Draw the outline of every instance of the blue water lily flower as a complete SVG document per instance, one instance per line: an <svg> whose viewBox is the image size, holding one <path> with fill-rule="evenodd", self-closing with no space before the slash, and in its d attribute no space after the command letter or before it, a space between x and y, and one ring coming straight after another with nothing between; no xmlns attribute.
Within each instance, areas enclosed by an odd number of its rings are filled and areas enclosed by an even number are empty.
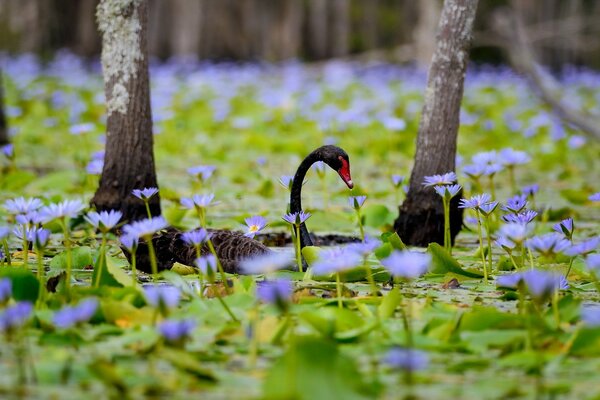
<svg viewBox="0 0 600 400"><path fill-rule="evenodd" d="M324 275L346 271L359 265L362 261L362 257L358 254L345 248L334 248L321 251L318 260L312 265L312 270L315 275Z"/></svg>
<svg viewBox="0 0 600 400"><path fill-rule="evenodd" d="M153 217L153 218L136 221L130 224L123 227L123 231L126 235L135 237L139 238L146 237L150 236L159 231L168 227L168 222L161 216Z"/></svg>
<svg viewBox="0 0 600 400"><path fill-rule="evenodd" d="M453 172L449 172L444 174L438 174L430 176L425 176L424 179L423 185L428 187L429 186L450 185L457 181L457 175Z"/></svg>
<svg viewBox="0 0 600 400"><path fill-rule="evenodd" d="M122 216L122 212L115 210L108 211L103 211L99 212L93 211L90 212L83 218L95 228L105 233L109 231L115 227L119 222Z"/></svg>
<svg viewBox="0 0 600 400"><path fill-rule="evenodd" d="M391 348L383 359L384 363L395 369L398 369L412 372L426 369L429 364L429 359L428 354L420 350L410 348L398 347L400 346Z"/></svg>
<svg viewBox="0 0 600 400"><path fill-rule="evenodd" d="M364 196L350 196L348 199L348 205L356 210L360 209L363 205L367 197L367 196L362 195Z"/></svg>
<svg viewBox="0 0 600 400"><path fill-rule="evenodd" d="M147 188L139 189L134 189L132 192L133 196L134 196L140 199L140 200L147 201L159 193L159 189L155 187L145 187Z"/></svg>
<svg viewBox="0 0 600 400"><path fill-rule="evenodd" d="M527 240L525 244L530 250L535 251L545 256L553 256L557 254L561 253L568 249L571 245L569 241L565 239L562 235L555 233L550 233L540 236L536 236L532 238Z"/></svg>
<svg viewBox="0 0 600 400"><path fill-rule="evenodd" d="M7 278L0 278L0 304L4 304L5 303L11 298L12 294L12 283L11 279Z"/></svg>
<svg viewBox="0 0 600 400"><path fill-rule="evenodd" d="M567 218L560 221L560 222L553 225L553 230L559 233L564 235L567 239L571 240L573 235L574 227L574 223L573 218Z"/></svg>
<svg viewBox="0 0 600 400"><path fill-rule="evenodd" d="M527 210L517 214L509 214L502 216L502 220L506 222L512 223L527 224L531 222L539 214L533 210Z"/></svg>
<svg viewBox="0 0 600 400"><path fill-rule="evenodd" d="M254 216L244 219L247 227L247 231L244 236L252 238L267 226L267 219L262 216L256 215L258 216Z"/></svg>
<svg viewBox="0 0 600 400"><path fill-rule="evenodd" d="M176 287L168 285L150 285L144 287L144 293L146 301L150 306L157 308L162 308L171 309L177 307L181 298L181 291Z"/></svg>
<svg viewBox="0 0 600 400"><path fill-rule="evenodd" d="M30 212L39 210L43 205L42 201L37 198L29 198L20 197L8 200L4 203L4 207L10 214L15 215L22 214L26 214Z"/></svg>
<svg viewBox="0 0 600 400"><path fill-rule="evenodd" d="M528 205L527 196L522 194L520 195L516 195L508 199L505 205L501 207L502 210L517 214L524 210Z"/></svg>
<svg viewBox="0 0 600 400"><path fill-rule="evenodd" d="M94 315L99 305L98 299L94 298L88 298L80 302L75 306L66 306L54 314L53 321L54 325L59 328L67 329L82 323L88 322Z"/></svg>
<svg viewBox="0 0 600 400"><path fill-rule="evenodd" d="M294 291L294 287L293 282L288 279L278 279L274 280L270 280L258 282L256 290L256 294L258 299L263 302L280 306L282 306L289 302Z"/></svg>
<svg viewBox="0 0 600 400"><path fill-rule="evenodd" d="M291 213L285 214L282 218L287 222L293 225L299 225L303 223L309 218L311 217L311 214L308 212L301 211L296 213Z"/></svg>
<svg viewBox="0 0 600 400"><path fill-rule="evenodd" d="M44 222L48 222L55 219L66 218L72 218L76 216L83 210L86 208L86 204L79 200L66 200L59 203L55 204L54 203L44 207L40 211L40 213Z"/></svg>
<svg viewBox="0 0 600 400"><path fill-rule="evenodd" d="M207 230L203 228L199 228L191 231L186 232L181 235L182 240L186 243L193 246L198 246L206 242L210 239L211 235Z"/></svg>
<svg viewBox="0 0 600 400"><path fill-rule="evenodd" d="M240 268L243 273L248 274L266 274L288 267L293 264L294 260L287 254L282 252L272 252L265 254L247 258L240 262Z"/></svg>
<svg viewBox="0 0 600 400"><path fill-rule="evenodd" d="M33 310L33 305L29 302L19 302L9 307L5 308L3 312L0 315L0 332L6 332L11 331L18 328L22 326L27 322L31 315Z"/></svg>
<svg viewBox="0 0 600 400"><path fill-rule="evenodd" d="M203 274L207 276L211 276L217 271L218 267L217 261L216 257L212 254L207 254L196 259L195 263L198 268Z"/></svg>
<svg viewBox="0 0 600 400"><path fill-rule="evenodd" d="M158 330L161 335L167 342L174 343L179 343L190 337L196 325L195 321L188 319L181 320L165 320L158 326Z"/></svg>
<svg viewBox="0 0 600 400"><path fill-rule="evenodd" d="M212 205L216 205L218 202L213 202L215 195L213 194L207 194L205 195L195 195L190 198L181 198L180 203L184 208L189 209L202 208L206 208Z"/></svg>
<svg viewBox="0 0 600 400"><path fill-rule="evenodd" d="M422 253L411 251L399 251L395 250L390 256L382 260L382 264L389 270L392 276L407 279L415 279L425 274L429 268L431 261L431 255L426 253Z"/></svg>

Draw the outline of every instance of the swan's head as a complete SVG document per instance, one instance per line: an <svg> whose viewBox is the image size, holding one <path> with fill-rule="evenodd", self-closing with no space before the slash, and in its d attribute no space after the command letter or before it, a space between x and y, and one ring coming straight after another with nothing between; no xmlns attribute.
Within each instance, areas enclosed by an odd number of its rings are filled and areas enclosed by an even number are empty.
<svg viewBox="0 0 600 400"><path fill-rule="evenodd" d="M342 149L336 146L330 145L325 145L314 151L319 155L320 160L324 162L337 172L343 181L345 182L349 189L353 189L354 185L351 176L349 158L347 153Z"/></svg>

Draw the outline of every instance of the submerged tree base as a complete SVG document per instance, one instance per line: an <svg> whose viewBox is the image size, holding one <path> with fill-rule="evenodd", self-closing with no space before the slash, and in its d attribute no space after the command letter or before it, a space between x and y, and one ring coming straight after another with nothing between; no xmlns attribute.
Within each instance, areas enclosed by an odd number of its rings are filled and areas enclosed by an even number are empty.
<svg viewBox="0 0 600 400"><path fill-rule="evenodd" d="M409 245L426 247L430 243L434 242L443 245L444 243L444 213L442 203L439 196L432 190L428 193L421 190L413 195L409 194L404 202L399 209L399 215L394 224L394 229L405 244ZM451 243L454 244L455 238L462 228L463 212L458 206L460 196L456 196L450 202L450 225Z"/></svg>

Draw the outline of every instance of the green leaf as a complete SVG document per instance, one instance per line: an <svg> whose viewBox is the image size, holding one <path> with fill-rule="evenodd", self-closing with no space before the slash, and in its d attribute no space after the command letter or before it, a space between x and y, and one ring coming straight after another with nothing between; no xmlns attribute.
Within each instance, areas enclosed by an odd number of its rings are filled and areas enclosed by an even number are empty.
<svg viewBox="0 0 600 400"><path fill-rule="evenodd" d="M92 254L92 249L87 246L82 246L71 249L72 269L83 269L90 266L94 265ZM50 268L56 270L61 270L66 269L67 265L67 252L63 251L52 258L50 262Z"/></svg>
<svg viewBox="0 0 600 400"><path fill-rule="evenodd" d="M311 337L297 337L283 356L271 367L263 384L263 399L334 399L355 400L375 397L374 388L365 384L353 360L340 354L337 346L330 342Z"/></svg>
<svg viewBox="0 0 600 400"><path fill-rule="evenodd" d="M336 334L362 327L365 323L363 319L354 312L344 308L341 309L336 307L324 307L319 309L301 313L300 318L310 324L315 329L325 337L331 338L335 338Z"/></svg>
<svg viewBox="0 0 600 400"><path fill-rule="evenodd" d="M443 247L436 243L430 243L427 250L432 256L432 260L433 268L429 271L435 274L444 274L451 273L476 279L483 278L483 274L475 271L463 269L456 259L453 258Z"/></svg>
<svg viewBox="0 0 600 400"><path fill-rule="evenodd" d="M389 243L384 243L383 245L376 249L374 253L376 257L380 260L389 257L393 250L393 246Z"/></svg>
<svg viewBox="0 0 600 400"><path fill-rule="evenodd" d="M577 356L594 357L600 356L600 327L585 327L580 329L573 340L569 350L569 354Z"/></svg>
<svg viewBox="0 0 600 400"><path fill-rule="evenodd" d="M502 312L493 307L479 307L475 306L471 311L464 314L461 323L461 331L479 331L491 329L515 329L522 328L524 325L523 317L521 315Z"/></svg>
<svg viewBox="0 0 600 400"><path fill-rule="evenodd" d="M203 367L198 359L188 352L181 350L169 348L162 348L159 353L159 357L169 362L176 368L192 375L198 379L208 382L216 382L217 380L213 373L209 370Z"/></svg>
<svg viewBox="0 0 600 400"><path fill-rule="evenodd" d="M12 286L12 297L18 301L26 301L34 303L37 301L39 294L40 284L35 275L28 269L16 267L4 267L0 269L0 278L7 278L11 280Z"/></svg>
<svg viewBox="0 0 600 400"><path fill-rule="evenodd" d="M198 272L199 271L195 268L178 262L175 262L171 268L170 270L179 274L180 275L188 275L197 274Z"/></svg>
<svg viewBox="0 0 600 400"><path fill-rule="evenodd" d="M399 236L397 232L393 233L387 237L389 243L392 245L393 249L399 250L403 250L402 251L407 249L407 247L403 242Z"/></svg>
<svg viewBox="0 0 600 400"><path fill-rule="evenodd" d="M401 303L402 297L398 288L399 287L394 287L383 299L377 310L378 314L381 319L386 319L392 317L396 309Z"/></svg>
<svg viewBox="0 0 600 400"><path fill-rule="evenodd" d="M375 228L379 228L385 225L390 225L394 223L395 215L384 205L374 204L372 205L368 205L363 207L362 211L362 215L364 219L364 224L371 227Z"/></svg>
<svg viewBox="0 0 600 400"><path fill-rule="evenodd" d="M5 190L10 191L14 191L22 189L37 178L35 174L29 171L18 170L1 177L3 178L0 181L0 187Z"/></svg>
<svg viewBox="0 0 600 400"><path fill-rule="evenodd" d="M306 261L309 266L311 266L316 262L318 261L320 253L322 250L320 247L316 246L307 246L302 249L302 255Z"/></svg>

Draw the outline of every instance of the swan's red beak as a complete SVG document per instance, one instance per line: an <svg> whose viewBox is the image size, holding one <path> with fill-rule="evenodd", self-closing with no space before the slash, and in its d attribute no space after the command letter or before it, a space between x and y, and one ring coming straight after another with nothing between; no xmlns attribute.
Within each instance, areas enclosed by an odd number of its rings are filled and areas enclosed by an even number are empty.
<svg viewBox="0 0 600 400"><path fill-rule="evenodd" d="M349 162L343 158L339 157L342 163L342 167L338 170L338 173L343 181L345 182L349 189L352 189L354 186L351 176Z"/></svg>

